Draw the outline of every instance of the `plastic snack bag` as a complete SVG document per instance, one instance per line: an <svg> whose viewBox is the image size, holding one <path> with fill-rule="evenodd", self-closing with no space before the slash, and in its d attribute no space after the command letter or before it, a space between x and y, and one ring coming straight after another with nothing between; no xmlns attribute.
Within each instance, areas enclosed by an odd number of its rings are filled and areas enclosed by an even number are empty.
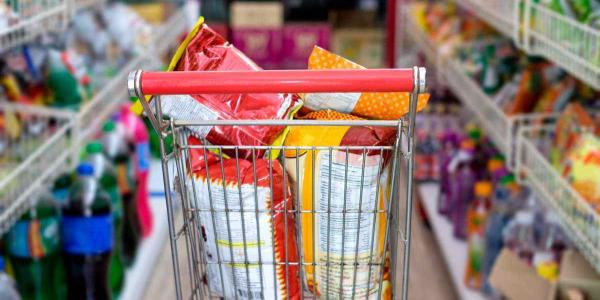
<svg viewBox="0 0 600 300"><path fill-rule="evenodd" d="M409 93L322 93L304 94L303 98L306 108L316 111L329 109L370 119L387 119L391 120L398 119L409 111ZM327 51L319 47L315 46L309 58L308 68L312 70L329 69L365 69L365 68L344 58ZM417 109L419 111L423 109L427 104L429 98L429 94L419 95Z"/></svg>
<svg viewBox="0 0 600 300"><path fill-rule="evenodd" d="M385 208L389 195L391 150L314 150L291 150L285 150L285 166L294 193L302 211L301 226L301 236L306 282L310 291L322 298L340 299L361 298L376 298L382 284L381 293L386 296L389 284L382 281L381 273L385 278L385 273L381 266L385 264L384 253L384 240L386 225L386 214L382 212ZM285 140L284 146L328 146L392 146L396 137L396 130L391 128L356 126L293 126ZM321 120L325 119L350 120L357 118L332 111L320 111L308 114L303 118ZM314 210L322 212L314 214L305 211ZM322 213L330 209L332 213ZM316 262L316 268L310 265ZM325 263L330 262L329 268Z"/></svg>
<svg viewBox="0 0 600 300"><path fill-rule="evenodd" d="M252 160L229 158L220 158L212 152L192 147L190 154L193 182L197 201L192 201L191 205L199 210L199 217L204 245L204 256L207 261L209 288L226 299L287 299L300 299L300 285L298 274L298 258L295 237L295 222L292 210L293 204L289 190L289 184L284 183L283 169L277 161L256 158ZM189 145L201 145L200 141L194 137L189 137Z"/></svg>
<svg viewBox="0 0 600 300"><path fill-rule="evenodd" d="M567 177L572 186L580 193L582 197L588 201L597 212L600 212L600 139L592 133L586 133L580 136L578 141L567 155L563 167L563 175Z"/></svg>
<svg viewBox="0 0 600 300"><path fill-rule="evenodd" d="M293 94L207 94L205 95L175 95L162 97L162 109L163 113L178 120L214 120L218 119L233 120L280 120L289 118L299 108L301 103L297 95ZM202 18L179 48L173 58L169 67L169 71L227 71L262 70L236 48L202 22ZM285 131L285 126L218 126L214 127L197 126L189 128L195 137L206 139L210 143L218 145L235 145L258 146L270 145ZM251 157L250 151L241 151L241 155L245 158ZM141 106L136 104L136 111L141 113ZM256 154L261 157L262 152ZM232 154L229 150L228 155Z"/></svg>

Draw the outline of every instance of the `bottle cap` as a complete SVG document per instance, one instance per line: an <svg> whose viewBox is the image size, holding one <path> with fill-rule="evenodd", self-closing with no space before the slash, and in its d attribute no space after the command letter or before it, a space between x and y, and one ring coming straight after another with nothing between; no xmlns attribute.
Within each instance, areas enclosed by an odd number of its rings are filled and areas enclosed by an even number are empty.
<svg viewBox="0 0 600 300"><path fill-rule="evenodd" d="M473 139L475 141L479 140L481 137L481 132L478 128L474 128L470 130L469 130L468 134L469 138Z"/></svg>
<svg viewBox="0 0 600 300"><path fill-rule="evenodd" d="M504 185L510 184L516 182L514 175L510 174L502 177L500 181L501 184Z"/></svg>
<svg viewBox="0 0 600 300"><path fill-rule="evenodd" d="M492 173L504 167L504 165L503 161L496 159L491 159L490 161L489 159L487 166L488 172Z"/></svg>
<svg viewBox="0 0 600 300"><path fill-rule="evenodd" d="M476 196L481 197L490 197L492 193L492 189L493 189L491 182L487 181L478 181L480 182L476 182L474 190Z"/></svg>
<svg viewBox="0 0 600 300"><path fill-rule="evenodd" d="M115 123L112 121L108 121L103 125L102 130L104 132L110 132L114 131L115 127Z"/></svg>
<svg viewBox="0 0 600 300"><path fill-rule="evenodd" d="M475 145L473 140L466 139L461 142L461 149L469 150L473 150L475 147Z"/></svg>
<svg viewBox="0 0 600 300"><path fill-rule="evenodd" d="M81 163L77 168L77 174L81 176L92 176L94 173L94 169L92 165L88 163Z"/></svg>
<svg viewBox="0 0 600 300"><path fill-rule="evenodd" d="M87 144L86 148L86 152L89 154L100 153L102 153L103 149L102 143L98 141L94 141Z"/></svg>

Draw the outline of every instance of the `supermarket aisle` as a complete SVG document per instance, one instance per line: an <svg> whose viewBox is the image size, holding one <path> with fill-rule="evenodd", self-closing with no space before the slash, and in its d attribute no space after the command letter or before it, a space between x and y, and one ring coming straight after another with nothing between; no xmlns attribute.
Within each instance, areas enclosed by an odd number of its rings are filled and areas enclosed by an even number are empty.
<svg viewBox="0 0 600 300"><path fill-rule="evenodd" d="M410 295L410 299L418 300L433 299L445 299L450 300L457 299L441 254L432 234L421 219L417 215L415 218L413 236L413 244L411 262ZM149 300L172 299L174 294L174 286L172 277L171 256L168 242L166 242L156 264L156 268L149 282L143 300ZM183 285L189 284L188 278L182 278ZM182 243L185 239L181 239Z"/></svg>

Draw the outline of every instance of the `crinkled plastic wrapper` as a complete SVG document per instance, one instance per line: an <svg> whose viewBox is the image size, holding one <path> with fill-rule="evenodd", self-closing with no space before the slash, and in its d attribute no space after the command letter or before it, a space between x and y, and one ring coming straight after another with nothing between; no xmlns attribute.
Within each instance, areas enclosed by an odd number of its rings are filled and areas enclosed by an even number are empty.
<svg viewBox="0 0 600 300"><path fill-rule="evenodd" d="M163 113L178 120L277 120L288 119L300 107L301 102L296 94L205 94L203 95L185 95L163 96L162 107ZM205 24L199 23L189 35L177 51L168 70L177 71L227 71L262 70L258 66L231 44ZM216 145L270 146L285 133L285 126L218 126L212 127L202 126L188 127L195 136ZM252 156L251 151L240 150L241 157L248 158ZM257 150L254 154L260 157L264 151ZM229 156L232 151L226 151Z"/></svg>
<svg viewBox="0 0 600 300"><path fill-rule="evenodd" d="M204 245L204 258L207 263L207 276L210 289L226 299L287 299L300 299L300 291L298 256L298 251L295 238L295 221L292 210L293 204L281 165L276 160L262 159L249 160L232 158L222 158L209 151L193 147L202 143L194 137L189 137L188 144L192 146L190 150L191 170L195 191L186 191L196 195L196 201L191 201L192 207L197 208Z"/></svg>
<svg viewBox="0 0 600 300"><path fill-rule="evenodd" d="M285 166L294 193L302 211L301 226L300 231L306 283L310 291L322 298L339 299L375 299L379 296L387 300L390 294L390 287L385 268L384 245L386 222L385 208L390 196L391 149L351 150L291 150L285 150ZM285 141L285 146L329 146L376 146L384 147L393 145L396 139L396 128L356 126L293 126ZM308 114L302 118L321 120L354 120L356 117L333 111L321 111ZM320 211L316 214L305 211Z"/></svg>
<svg viewBox="0 0 600 300"><path fill-rule="evenodd" d="M409 112L410 93L404 92L398 92L396 93L309 93L302 96L305 103L305 108L314 111L329 109L370 119L393 120L398 119ZM309 58L308 67L311 70L334 69L365 69L364 67L319 47L315 46ZM429 99L429 94L422 94L418 96L417 111L420 111L426 107Z"/></svg>

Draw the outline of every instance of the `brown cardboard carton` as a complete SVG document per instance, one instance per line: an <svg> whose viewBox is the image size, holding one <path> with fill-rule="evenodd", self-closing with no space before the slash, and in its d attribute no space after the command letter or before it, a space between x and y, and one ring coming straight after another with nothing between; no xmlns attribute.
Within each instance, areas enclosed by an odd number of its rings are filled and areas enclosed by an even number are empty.
<svg viewBox="0 0 600 300"><path fill-rule="evenodd" d="M283 6L282 2L235 2L231 4L230 17L231 15L231 26L233 29L242 28L282 28L284 19Z"/></svg>
<svg viewBox="0 0 600 300"><path fill-rule="evenodd" d="M528 265L517 257L514 253L505 248L498 257L490 275L490 282L493 287L509 299L514 300L536 299L545 300L572 300L564 297L565 293L568 289L576 289L582 292L586 300L596 299L600 299L600 276L577 251L567 251L563 254L563 258L561 264L561 272L557 282L552 283L538 276L534 268Z"/></svg>
<svg viewBox="0 0 600 300"><path fill-rule="evenodd" d="M384 63L384 42L385 36L382 30L375 28L343 28L333 30L332 45L332 52L359 64L367 68L381 68Z"/></svg>

